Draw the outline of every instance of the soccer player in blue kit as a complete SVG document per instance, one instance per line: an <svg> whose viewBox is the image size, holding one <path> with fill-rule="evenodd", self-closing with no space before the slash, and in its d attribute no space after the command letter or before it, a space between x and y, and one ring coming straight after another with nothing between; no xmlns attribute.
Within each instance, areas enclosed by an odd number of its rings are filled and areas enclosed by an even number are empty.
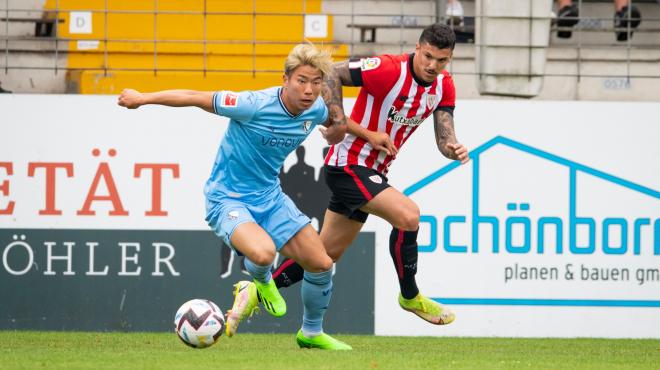
<svg viewBox="0 0 660 370"><path fill-rule="evenodd" d="M286 314L286 304L277 289L270 273L277 251L299 263L305 270L301 293L304 307L302 327L295 338L300 347L340 350L351 350L350 346L324 333L322 329L323 318L329 304L332 290L332 260L327 254L319 236L310 224L310 219L300 211L281 189L278 174L286 157L297 148L319 123L327 127L321 130L329 145L341 142L346 131L346 119L341 110L326 104L320 94L324 87L323 79L331 70L332 61L329 54L308 44L300 44L292 50L286 60L282 86L258 91L233 92L229 91L207 92L188 90L169 90L152 93L143 93L130 89L124 90L118 98L118 105L132 109L148 104L156 104L175 107L193 106L230 118L229 126L219 147L211 175L205 186L207 223L224 242L246 257L245 266L253 278L254 284L246 281L235 284L235 304L228 313L226 334L231 337L236 331L239 322L252 313L256 307L254 303L260 300L267 312L277 317Z"/></svg>

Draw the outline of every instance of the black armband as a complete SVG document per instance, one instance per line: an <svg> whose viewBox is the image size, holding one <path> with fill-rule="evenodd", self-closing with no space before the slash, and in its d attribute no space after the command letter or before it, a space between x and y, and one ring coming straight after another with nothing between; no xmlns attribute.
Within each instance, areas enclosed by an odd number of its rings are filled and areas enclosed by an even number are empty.
<svg viewBox="0 0 660 370"><path fill-rule="evenodd" d="M361 59L350 59L348 65L351 78L354 87L355 86L363 86L362 73L361 74L362 71L361 67L362 63Z"/></svg>
<svg viewBox="0 0 660 370"><path fill-rule="evenodd" d="M438 106L434 112L441 111L445 112L449 114L453 117L454 113L455 106Z"/></svg>

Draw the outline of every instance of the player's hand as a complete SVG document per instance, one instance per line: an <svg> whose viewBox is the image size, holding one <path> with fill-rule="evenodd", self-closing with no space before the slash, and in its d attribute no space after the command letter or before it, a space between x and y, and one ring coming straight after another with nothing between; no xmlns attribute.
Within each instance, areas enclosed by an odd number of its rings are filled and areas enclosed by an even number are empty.
<svg viewBox="0 0 660 370"><path fill-rule="evenodd" d="M129 109L134 109L139 108L142 104L142 97L143 97L141 93L133 89L124 89L118 98L118 105L125 107Z"/></svg>
<svg viewBox="0 0 660 370"><path fill-rule="evenodd" d="M327 141L328 145L332 145L340 143L344 138L346 131L346 125L333 124L328 127L323 126L319 125L319 130L326 141Z"/></svg>
<svg viewBox="0 0 660 370"><path fill-rule="evenodd" d="M371 146L375 149L380 151L384 151L390 156L394 157L398 154L398 150L392 141L389 134L382 132L375 132L371 131L368 135L368 141Z"/></svg>
<svg viewBox="0 0 660 370"><path fill-rule="evenodd" d="M446 146L453 152L453 156L455 160L459 160L463 165L469 161L469 153L467 147L460 143L447 143Z"/></svg>

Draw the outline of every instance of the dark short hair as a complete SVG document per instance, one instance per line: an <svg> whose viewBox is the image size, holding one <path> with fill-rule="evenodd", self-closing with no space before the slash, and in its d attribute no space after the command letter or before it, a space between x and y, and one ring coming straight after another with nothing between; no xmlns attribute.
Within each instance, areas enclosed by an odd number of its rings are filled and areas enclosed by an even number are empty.
<svg viewBox="0 0 660 370"><path fill-rule="evenodd" d="M434 23L423 30L418 41L420 45L427 43L440 49L449 49L453 50L455 45L456 39L455 34L451 27L443 23Z"/></svg>

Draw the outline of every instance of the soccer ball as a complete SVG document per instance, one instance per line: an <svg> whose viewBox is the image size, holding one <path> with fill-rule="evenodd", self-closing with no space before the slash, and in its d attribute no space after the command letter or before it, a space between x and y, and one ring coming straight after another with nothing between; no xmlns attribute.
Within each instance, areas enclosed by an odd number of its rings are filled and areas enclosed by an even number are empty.
<svg viewBox="0 0 660 370"><path fill-rule="evenodd" d="M217 342L222 333L225 329L225 320L222 312L215 303L204 299L193 299L183 304L176 313L174 320L175 331L182 342L191 347L196 348L205 348L210 346Z"/></svg>

